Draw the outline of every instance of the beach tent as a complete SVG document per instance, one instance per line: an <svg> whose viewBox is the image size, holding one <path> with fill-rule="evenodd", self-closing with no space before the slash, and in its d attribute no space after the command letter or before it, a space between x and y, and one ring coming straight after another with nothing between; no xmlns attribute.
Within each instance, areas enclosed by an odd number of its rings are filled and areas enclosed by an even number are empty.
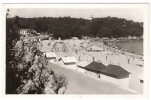
<svg viewBox="0 0 151 100"><path fill-rule="evenodd" d="M89 63L90 65L90 62L84 60L82 61L78 61L77 64L77 71L84 73L86 72L85 69L85 65L86 67Z"/></svg>
<svg viewBox="0 0 151 100"><path fill-rule="evenodd" d="M85 68L86 70L86 74L93 77L98 78L100 78L100 70L106 67L105 66L105 65L100 62L96 61L91 62L89 65L88 64Z"/></svg>
<svg viewBox="0 0 151 100"><path fill-rule="evenodd" d="M109 64L111 65L109 65L102 69L100 71L101 74L100 75L102 80L104 80L118 85L128 88L129 86L129 76L130 72L127 71L120 66L116 65Z"/></svg>
<svg viewBox="0 0 151 100"><path fill-rule="evenodd" d="M93 45L94 46L90 46L90 44L87 48L87 51L90 52L99 52L103 51L103 48L98 47Z"/></svg>
<svg viewBox="0 0 151 100"><path fill-rule="evenodd" d="M56 57L57 57L55 53L54 52L50 52L48 53L44 53L45 56L46 54L46 59L50 60L49 61L49 62L53 62L56 61Z"/></svg>
<svg viewBox="0 0 151 100"><path fill-rule="evenodd" d="M64 65L62 66L70 69L76 70L76 65L77 61L75 57L62 57L58 60L62 63L59 64Z"/></svg>
<svg viewBox="0 0 151 100"><path fill-rule="evenodd" d="M58 51L62 51L67 52L68 50L64 42L55 42L55 44L53 46L51 51L54 52Z"/></svg>

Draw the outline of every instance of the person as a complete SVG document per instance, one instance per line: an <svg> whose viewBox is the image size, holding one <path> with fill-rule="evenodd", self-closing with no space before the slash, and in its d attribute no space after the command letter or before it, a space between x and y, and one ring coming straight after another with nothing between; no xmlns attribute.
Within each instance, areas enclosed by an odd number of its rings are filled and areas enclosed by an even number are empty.
<svg viewBox="0 0 151 100"><path fill-rule="evenodd" d="M106 55L106 59L107 61L107 57Z"/></svg>
<svg viewBox="0 0 151 100"><path fill-rule="evenodd" d="M79 55L79 60L80 62L81 58Z"/></svg>
<svg viewBox="0 0 151 100"><path fill-rule="evenodd" d="M130 58L128 58L128 65L130 61Z"/></svg>
<svg viewBox="0 0 151 100"><path fill-rule="evenodd" d="M93 62L95 60L94 56L93 58Z"/></svg>
<svg viewBox="0 0 151 100"><path fill-rule="evenodd" d="M51 43L51 37L49 37L49 43Z"/></svg>

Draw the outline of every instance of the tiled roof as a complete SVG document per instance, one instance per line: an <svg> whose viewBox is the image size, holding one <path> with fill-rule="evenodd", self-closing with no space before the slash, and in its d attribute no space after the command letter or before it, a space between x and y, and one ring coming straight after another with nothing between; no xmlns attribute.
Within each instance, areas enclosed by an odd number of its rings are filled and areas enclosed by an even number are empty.
<svg viewBox="0 0 151 100"><path fill-rule="evenodd" d="M107 66L101 70L99 70L103 73L111 75L116 77L123 76L130 74L131 73L127 71L121 67L116 65L111 65L111 64Z"/></svg>
<svg viewBox="0 0 151 100"><path fill-rule="evenodd" d="M96 72L100 72L101 69L105 68L105 65L100 62L97 62L95 61L91 63L85 67L86 69L91 70Z"/></svg>

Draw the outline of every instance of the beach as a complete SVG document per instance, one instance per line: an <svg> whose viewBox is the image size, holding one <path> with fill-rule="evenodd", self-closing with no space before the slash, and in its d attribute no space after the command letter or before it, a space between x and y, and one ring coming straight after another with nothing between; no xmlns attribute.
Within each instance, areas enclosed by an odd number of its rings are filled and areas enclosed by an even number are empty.
<svg viewBox="0 0 151 100"><path fill-rule="evenodd" d="M132 54L123 54L118 53L118 50L114 52L113 51L117 49L113 49L107 50L106 46L101 48L104 49L104 51L98 52L87 52L85 48L82 49L81 46L81 44L86 47L89 43L93 45L94 44L89 42L91 41L87 40L88 41L82 40L60 40L65 43L66 47L68 48L68 52L58 51L60 52L55 52L57 56L57 61L53 63L60 65L59 64L58 59L61 57L69 56L73 56L74 57L79 61L79 56L80 58L80 60L85 60L89 62L92 62L93 60L100 61L105 65L114 64L114 65L118 65L125 69L126 70L132 74L130 74L129 83L129 89L131 89L138 92L138 93L142 93L143 91L142 84L140 82L140 75L143 75L143 67L138 66L139 64L143 64L143 62L139 59L137 57L135 58L131 58L133 57L128 58L128 56L127 55L131 56L130 55ZM43 46L41 49L41 51L46 52L51 52L53 46L57 40L51 41L51 45L49 46L48 47L49 40L44 40L43 42L42 40ZM100 48L101 49L100 45L99 47L95 46L92 47L97 49ZM128 63L128 59L131 59L130 60L129 65ZM74 52L77 50L79 52ZM107 60L106 58L107 56Z"/></svg>
<svg viewBox="0 0 151 100"><path fill-rule="evenodd" d="M107 50L108 49L109 51L116 52L116 53L121 53L123 51L112 47L110 47L105 45L103 45L103 42L100 42L100 41L93 41L92 44L97 46L103 48ZM136 53L130 53L130 52L124 51L125 54L124 54L125 56L134 57L134 58L140 59L140 58L143 58L143 50L138 50L139 54L136 54ZM143 46L142 45L140 47L138 47L139 45L138 46L134 46L134 47L137 47L136 49L138 49L138 48L143 48ZM121 43L119 47L122 48L123 46L121 46ZM125 44L128 45L128 43L123 44L125 45ZM133 42L130 42L129 44L131 44L132 45L131 43ZM126 48L130 48L131 46ZM134 43L133 45L135 45ZM117 46L118 47L118 45ZM141 43L142 44L142 43Z"/></svg>

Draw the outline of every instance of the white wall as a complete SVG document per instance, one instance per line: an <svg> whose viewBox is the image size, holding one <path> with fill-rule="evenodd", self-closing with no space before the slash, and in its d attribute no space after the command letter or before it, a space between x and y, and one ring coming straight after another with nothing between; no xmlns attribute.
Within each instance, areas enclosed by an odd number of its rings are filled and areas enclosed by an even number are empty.
<svg viewBox="0 0 151 100"><path fill-rule="evenodd" d="M89 71L86 70L86 74L93 77L97 78L97 74L93 72Z"/></svg>
<svg viewBox="0 0 151 100"><path fill-rule="evenodd" d="M61 64L63 68L64 67L70 69L77 70L77 65L75 64L71 64L65 65L62 60L59 62L60 66Z"/></svg>
<svg viewBox="0 0 151 100"><path fill-rule="evenodd" d="M123 87L129 88L129 78L124 78L122 79L118 79L118 80L117 84Z"/></svg>
<svg viewBox="0 0 151 100"><path fill-rule="evenodd" d="M104 80L108 82L113 83L120 86L127 88L129 88L129 78L125 78L121 79L112 78L112 77L101 74L101 76L100 76L102 80Z"/></svg>
<svg viewBox="0 0 151 100"><path fill-rule="evenodd" d="M85 73L85 69L83 69L79 67L77 67L77 71L82 72L80 73Z"/></svg>
<svg viewBox="0 0 151 100"><path fill-rule="evenodd" d="M69 65L64 65L65 67L71 69L76 70L76 64L73 64Z"/></svg>
<svg viewBox="0 0 151 100"><path fill-rule="evenodd" d="M55 62L55 59L50 59L49 62Z"/></svg>
<svg viewBox="0 0 151 100"><path fill-rule="evenodd" d="M101 74L100 76L102 80L104 80L108 82L110 82L116 84L117 84L117 79L111 77Z"/></svg>

